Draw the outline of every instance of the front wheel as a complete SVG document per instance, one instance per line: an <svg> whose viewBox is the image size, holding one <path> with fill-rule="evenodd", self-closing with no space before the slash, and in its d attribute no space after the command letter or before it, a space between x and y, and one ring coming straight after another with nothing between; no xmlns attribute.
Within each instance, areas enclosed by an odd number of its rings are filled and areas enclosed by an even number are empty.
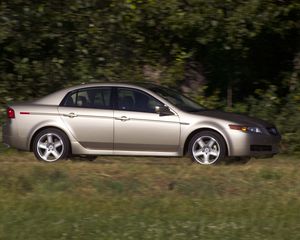
<svg viewBox="0 0 300 240"><path fill-rule="evenodd" d="M207 165L215 164L224 160L226 153L226 144L222 136L212 131L204 131L197 133L191 140L189 144L189 153L193 161L200 164Z"/></svg>
<svg viewBox="0 0 300 240"><path fill-rule="evenodd" d="M36 157L40 160L48 162L54 162L66 158L69 152L69 143L68 138L65 133L60 130L54 128L51 128L43 130L39 133L38 133L34 140L33 147L33 151Z"/></svg>

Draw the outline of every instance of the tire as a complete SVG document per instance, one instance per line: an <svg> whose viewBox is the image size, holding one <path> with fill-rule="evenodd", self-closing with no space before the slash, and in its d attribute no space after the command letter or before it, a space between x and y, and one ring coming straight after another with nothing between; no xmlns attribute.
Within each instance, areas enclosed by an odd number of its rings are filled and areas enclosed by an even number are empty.
<svg viewBox="0 0 300 240"><path fill-rule="evenodd" d="M63 132L60 130L53 128L48 128L38 133L34 140L33 145L33 151L37 159L47 162L54 162L59 160L66 159L69 153L70 147L69 141L67 135Z"/></svg>
<svg viewBox="0 0 300 240"><path fill-rule="evenodd" d="M221 135L215 132L211 131L203 131L194 135L189 144L189 155L190 155L193 162L198 163L204 165L210 165L214 164L219 163L225 159L226 153L226 145L225 141Z"/></svg>

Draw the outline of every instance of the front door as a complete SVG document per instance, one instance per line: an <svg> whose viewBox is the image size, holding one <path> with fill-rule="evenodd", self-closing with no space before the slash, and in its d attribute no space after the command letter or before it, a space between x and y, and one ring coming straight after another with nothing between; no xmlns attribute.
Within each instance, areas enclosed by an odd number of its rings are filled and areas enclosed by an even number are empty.
<svg viewBox="0 0 300 240"><path fill-rule="evenodd" d="M59 108L59 112L63 121L76 140L85 148L90 149L112 151L113 149L113 113L111 101L111 88L107 87L100 87L96 88L88 88L79 90L72 92L68 95L63 103Z"/></svg>
<svg viewBox="0 0 300 240"><path fill-rule="evenodd" d="M124 154L129 151L135 151L135 153L149 155L153 154L154 155L161 153L173 153L177 152L179 147L180 127L179 119L177 115L160 116L159 114L155 112L155 106L163 106L163 104L155 98L144 92L136 89L126 88L116 88L117 101L116 108L114 115L114 150L116 154Z"/></svg>

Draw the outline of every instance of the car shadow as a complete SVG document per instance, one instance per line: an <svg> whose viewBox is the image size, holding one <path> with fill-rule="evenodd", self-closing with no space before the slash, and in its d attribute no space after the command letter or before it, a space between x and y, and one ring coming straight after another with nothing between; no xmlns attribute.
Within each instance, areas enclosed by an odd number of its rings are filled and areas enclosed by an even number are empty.
<svg viewBox="0 0 300 240"><path fill-rule="evenodd" d="M150 165L186 165L190 163L190 161L188 158L170 157L142 157L122 156L100 156L95 159L91 161L88 159L84 157L79 157L69 159L74 162L89 162L95 164L129 164Z"/></svg>

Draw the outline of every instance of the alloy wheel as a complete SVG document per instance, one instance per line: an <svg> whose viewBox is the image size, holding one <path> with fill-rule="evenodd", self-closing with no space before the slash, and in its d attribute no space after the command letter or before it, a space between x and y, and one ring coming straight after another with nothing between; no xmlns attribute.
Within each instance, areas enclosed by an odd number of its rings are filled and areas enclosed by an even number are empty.
<svg viewBox="0 0 300 240"><path fill-rule="evenodd" d="M214 138L210 136L201 136L195 141L192 147L192 153L194 158L197 162L201 164L208 165L215 163L218 159L220 155L221 150L218 141Z"/></svg>
<svg viewBox="0 0 300 240"><path fill-rule="evenodd" d="M58 135L54 133L48 133L43 135L38 139L36 149L37 147L37 152L41 159L48 162L52 162L58 160L63 155L64 151L64 143L61 137Z"/></svg>

